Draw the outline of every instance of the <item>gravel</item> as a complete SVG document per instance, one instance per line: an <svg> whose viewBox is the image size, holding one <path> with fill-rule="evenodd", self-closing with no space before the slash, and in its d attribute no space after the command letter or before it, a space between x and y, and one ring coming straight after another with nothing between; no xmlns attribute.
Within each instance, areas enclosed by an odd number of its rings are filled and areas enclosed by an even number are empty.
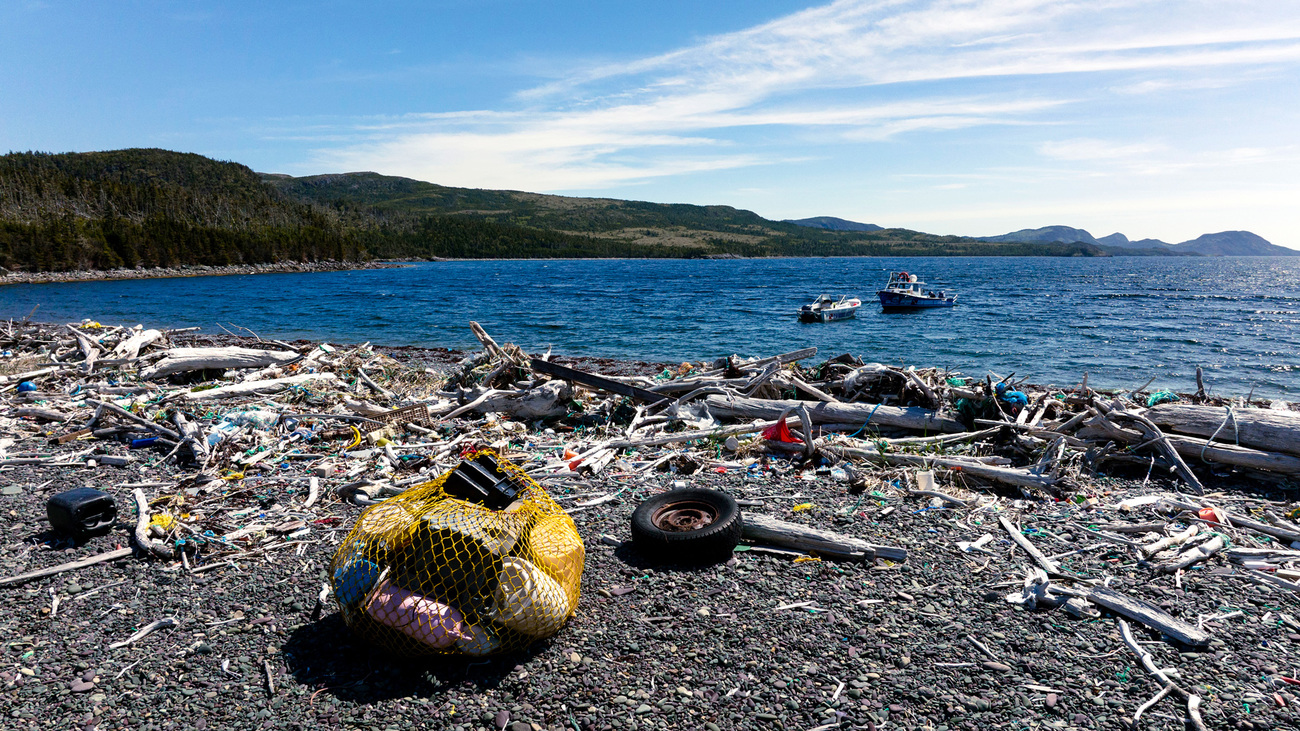
<svg viewBox="0 0 1300 731"><path fill-rule="evenodd" d="M974 530L958 527L962 514L903 499L867 499L850 518L837 514L858 501L828 479L802 480L788 474L708 474L690 480L744 497L799 493L818 508L791 515L788 500L769 500L763 511L909 549L911 560L898 566L792 560L754 550L738 552L727 564L702 568L655 567L629 543L614 548L598 540L604 533L625 539L633 500L610 503L574 516L588 546L582 605L564 631L523 653L484 660L444 659L413 662L382 656L355 642L330 603L317 614L316 600L333 543L310 544L305 552L194 575L156 561L132 558L6 589L0 636L4 637L7 728L513 728L810 728L838 723L843 728L1117 728L1159 688L1122 643L1113 618L1080 622L1057 610L1033 611L1007 604L990 584L1022 576L1023 556L1000 535L987 562L957 556L953 546L997 525L987 517L967 516ZM1295 695L1266 681L1270 674L1292 675L1297 635L1276 616L1296 611L1296 599L1284 590L1253 586L1207 569L1187 572L1181 590L1117 553L1107 558L1117 587L1191 620L1240 608L1246 616L1212 623L1216 639L1203 651L1181 649L1141 632L1162 667L1176 668L1185 687L1201 688L1209 728L1296 728ZM86 483L109 490L124 505L128 498L109 469L61 473L0 504L10 520L3 562L13 573L110 549L126 542L126 527L77 547L55 542L43 528L42 501L58 490ZM1048 526L1068 514L1088 518L1078 506L1050 501L1025 504L1025 527ZM1142 728L1178 728L1184 712L1169 698L1144 716ZM116 651L106 648L163 615L180 623ZM323 513L349 519L360 509L335 502ZM637 488L646 495L677 476L652 477ZM990 661L965 638L973 635L999 659ZM873 519L883 503L900 508L883 521ZM6 478L26 483L36 476L15 468ZM806 601L813 605L774 613L779 605ZM50 617L51 591L60 598L58 614ZM272 669L274 692L269 692L264 661Z"/></svg>
<svg viewBox="0 0 1300 731"><path fill-rule="evenodd" d="M142 555L0 589L4 728L161 729L636 729L1126 729L1135 710L1161 689L1122 641L1114 616L1080 621L1057 609L1025 609L1002 598L1020 586L1030 562L997 525L998 511L1014 511L1033 543L1050 556L1084 546L1068 523L1151 522L1149 508L1129 513L1103 509L1125 497L1175 488L1171 482L1097 478L1084 488L1102 507L1008 493L976 510L931 507L927 499L904 498L874 477L860 496L829 477L774 461L752 469L623 477L616 471L552 490L556 496L624 491L617 500L574 513L588 550L581 606L562 632L520 653L494 658L405 660L382 655L351 636L332 601L317 602L332 551L361 508L323 497L301 553L283 551L198 573ZM1274 678L1298 676L1300 633L1285 618L1299 617L1297 597L1283 588L1248 584L1219 557L1178 577L1163 575L1114 546L1062 559L1064 570L1111 580L1111 586L1191 622L1240 610L1241 616L1204 622L1215 639L1201 651L1180 647L1135 624L1134 631L1162 668L1174 668L1180 686L1200 695L1208 729L1298 729L1296 687ZM753 510L909 550L905 564L797 560L758 548L737 551L726 564L689 568L657 565L628 542L628 520L638 501L679 481L764 502ZM10 576L128 545L134 514L128 484L169 477L135 463L127 468L11 467L0 473L0 513L7 521L0 562ZM94 486L115 496L122 522L112 532L77 545L48 531L43 504L57 491ZM1281 514L1295 507L1295 495L1230 476L1210 479L1206 487L1273 501ZM301 488L289 483L232 497L231 509L301 502ZM1139 729L1182 729L1185 709L1173 694L1144 714ZM108 648L164 616L178 620L125 648ZM992 533L987 554L959 552L956 544Z"/></svg>

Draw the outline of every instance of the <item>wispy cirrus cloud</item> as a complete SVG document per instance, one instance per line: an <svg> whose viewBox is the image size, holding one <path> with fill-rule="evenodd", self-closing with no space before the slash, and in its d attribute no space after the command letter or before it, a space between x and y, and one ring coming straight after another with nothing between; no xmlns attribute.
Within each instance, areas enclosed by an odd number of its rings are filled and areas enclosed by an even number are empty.
<svg viewBox="0 0 1300 731"><path fill-rule="evenodd" d="M1089 95L1112 93L1113 81L1084 90L1088 76L1160 71L1178 75L1182 85L1199 74L1223 76L1225 68L1257 68L1300 63L1300 12L1265 3L1114 0L1076 2L1053 0L841 0L661 54L574 71L502 102L499 109L368 119L330 133L353 138L320 146L303 168L366 169L459 185L557 191L602 188L662 177L779 163L810 154L795 148L794 141L852 145L978 127L1057 124L1074 118ZM1143 144L1068 140L1039 146L1038 153L1057 160L1145 155Z"/></svg>

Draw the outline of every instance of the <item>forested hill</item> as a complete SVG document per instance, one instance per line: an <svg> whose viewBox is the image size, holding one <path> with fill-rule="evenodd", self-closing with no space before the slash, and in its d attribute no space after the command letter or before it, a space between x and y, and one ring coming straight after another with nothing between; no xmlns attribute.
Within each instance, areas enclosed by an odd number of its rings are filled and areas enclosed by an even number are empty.
<svg viewBox="0 0 1300 731"><path fill-rule="evenodd" d="M936 235L902 229L831 231L766 219L751 211L720 205L670 204L603 198L570 197L515 191L458 188L369 172L295 177L264 174L263 179L292 198L364 216L353 220L357 227L375 227L405 237L407 251L435 227L476 222L583 237L576 242L586 247L631 251L623 256L699 257L728 255L751 256L925 256L1006 255L1106 256L1098 246L1034 242L989 243L966 237Z"/></svg>
<svg viewBox="0 0 1300 731"><path fill-rule="evenodd" d="M1032 242L988 242L895 229L865 232L822 231L764 219L751 212L724 206L677 205L445 187L408 179L363 173L302 177L261 175L240 164L155 148L83 153L12 153L0 157L0 268L39 271L167 266L363 260L376 258L643 257L866 255L1105 255L1094 245Z"/></svg>
<svg viewBox="0 0 1300 731"><path fill-rule="evenodd" d="M189 264L218 264L357 259L365 253L334 217L309 204L292 200L265 185L256 173L242 165L214 161L198 155L148 149L66 154L14 153L0 157L0 266L37 270L57 270Z"/></svg>

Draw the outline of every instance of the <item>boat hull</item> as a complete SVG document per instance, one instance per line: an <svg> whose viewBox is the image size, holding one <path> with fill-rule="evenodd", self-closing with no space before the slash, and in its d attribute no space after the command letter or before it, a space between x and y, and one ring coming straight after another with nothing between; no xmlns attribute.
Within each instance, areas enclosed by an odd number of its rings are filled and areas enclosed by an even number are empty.
<svg viewBox="0 0 1300 731"><path fill-rule="evenodd" d="M853 308L841 308L830 310L802 311L799 318L801 322L811 323L840 321L856 317L857 306Z"/></svg>
<svg viewBox="0 0 1300 731"><path fill-rule="evenodd" d="M955 297L939 298L933 298L888 291L880 291L878 294L883 311L897 311L942 308L949 308L955 305Z"/></svg>

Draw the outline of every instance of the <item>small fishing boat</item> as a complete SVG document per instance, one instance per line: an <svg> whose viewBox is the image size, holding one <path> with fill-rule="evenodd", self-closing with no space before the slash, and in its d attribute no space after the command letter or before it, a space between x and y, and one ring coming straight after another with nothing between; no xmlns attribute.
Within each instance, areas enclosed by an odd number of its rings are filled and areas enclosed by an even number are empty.
<svg viewBox="0 0 1300 731"><path fill-rule="evenodd" d="M813 303L804 305L798 313L801 322L829 322L847 319L855 317L856 311L861 305L861 301L857 298L850 298L846 295L841 296L838 301L827 295L822 294Z"/></svg>
<svg viewBox="0 0 1300 731"><path fill-rule="evenodd" d="M884 312L895 311L947 307L955 306L956 295L950 295L942 291L926 290L924 282L919 281L917 276L902 272L892 272L885 288L877 292Z"/></svg>

